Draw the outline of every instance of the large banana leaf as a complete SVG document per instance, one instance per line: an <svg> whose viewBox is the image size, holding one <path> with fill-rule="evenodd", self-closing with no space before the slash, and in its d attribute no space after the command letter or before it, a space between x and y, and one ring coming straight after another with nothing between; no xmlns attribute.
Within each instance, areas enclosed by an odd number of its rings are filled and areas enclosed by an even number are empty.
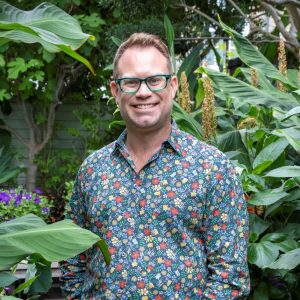
<svg viewBox="0 0 300 300"><path fill-rule="evenodd" d="M279 80L289 85L296 90L297 86L292 81L282 75L271 63L266 57L264 57L262 53L244 37L231 28L226 25L220 20L220 23L223 28L232 38L239 56L242 61L249 66L259 70L264 73L267 77Z"/></svg>
<svg viewBox="0 0 300 300"><path fill-rule="evenodd" d="M0 235L0 270L6 269L12 266L31 254L38 253L44 257L47 261L60 261L76 255L84 251L101 239L98 236L91 232L81 228L69 220L65 220L55 223L49 225L45 224L34 228L23 229L19 226L15 226L15 222L20 222L17 218L17 221L13 220L1 225L3 231L3 229L7 228L7 232ZM22 221L26 223L32 222L32 215L30 216L25 216Z"/></svg>
<svg viewBox="0 0 300 300"><path fill-rule="evenodd" d="M266 169L278 158L288 145L289 143L287 139L285 138L281 138L276 141L263 148L261 152L259 153L253 162L253 171L255 174L259 174Z"/></svg>
<svg viewBox="0 0 300 300"><path fill-rule="evenodd" d="M29 229L37 228L41 226L45 226L46 224L43 220L35 215L31 214L28 214L28 215L17 218L12 221L6 222L0 224L0 236L6 234Z"/></svg>
<svg viewBox="0 0 300 300"><path fill-rule="evenodd" d="M0 38L2 38L2 43L6 41L11 41L29 43L40 43L48 52L57 52L62 51L85 64L92 72L94 75L94 70L88 61L73 50L77 49L88 39L94 39L93 36L82 32L81 28L77 20L59 8L52 4L48 3L43 3L39 5L31 11L23 11L3 1L0 1Z"/></svg>
<svg viewBox="0 0 300 300"><path fill-rule="evenodd" d="M290 94L284 93L278 91L274 92L269 90L261 90L250 85L240 80L222 73L207 68L201 67L198 70L202 73L206 73L217 87L225 94L223 95L254 105L264 105L270 107L279 107L289 110L299 105L298 101Z"/></svg>

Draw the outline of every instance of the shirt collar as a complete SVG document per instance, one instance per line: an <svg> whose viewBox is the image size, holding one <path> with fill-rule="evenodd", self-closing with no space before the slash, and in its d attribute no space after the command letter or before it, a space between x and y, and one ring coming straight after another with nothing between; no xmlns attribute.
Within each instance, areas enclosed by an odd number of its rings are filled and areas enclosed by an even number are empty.
<svg viewBox="0 0 300 300"><path fill-rule="evenodd" d="M175 121L176 120L172 120L172 127L171 132L167 140L162 143L165 144L169 144L172 148L178 155L182 156L182 152L184 148L183 145L183 139L182 134L177 125ZM126 137L127 135L127 129L125 129L120 135L115 142L115 144L114 148L112 152L112 155L118 150L122 151L124 149Z"/></svg>

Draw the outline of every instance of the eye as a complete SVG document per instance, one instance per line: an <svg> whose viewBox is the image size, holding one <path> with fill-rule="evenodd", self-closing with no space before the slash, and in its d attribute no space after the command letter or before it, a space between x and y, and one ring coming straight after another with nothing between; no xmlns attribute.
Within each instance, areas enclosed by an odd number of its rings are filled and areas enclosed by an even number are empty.
<svg viewBox="0 0 300 300"><path fill-rule="evenodd" d="M148 84L152 86L155 86L160 85L164 82L164 78L159 76L154 76L156 77L152 77L147 80Z"/></svg>
<svg viewBox="0 0 300 300"><path fill-rule="evenodd" d="M122 80L122 85L128 87L135 87L139 85L139 80L133 79L126 79Z"/></svg>

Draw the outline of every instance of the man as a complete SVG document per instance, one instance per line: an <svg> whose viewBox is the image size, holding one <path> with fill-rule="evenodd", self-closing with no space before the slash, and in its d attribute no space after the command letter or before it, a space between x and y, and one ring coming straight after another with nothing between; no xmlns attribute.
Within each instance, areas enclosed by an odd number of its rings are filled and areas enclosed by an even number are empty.
<svg viewBox="0 0 300 300"><path fill-rule="evenodd" d="M116 54L114 62L114 80L109 84L127 128L116 141L90 155L81 166L74 186L73 197L66 215L80 225L96 233L108 243L112 261L110 266L106 266L100 251L96 246L82 254L68 261L62 266L63 282L63 289L69 299L241 299L249 293L249 278L246 259L247 247L247 216L242 189L231 164L220 151L179 130L171 118L172 104L177 88L177 78L173 75L169 56L166 45L156 36L137 32L121 45Z"/></svg>

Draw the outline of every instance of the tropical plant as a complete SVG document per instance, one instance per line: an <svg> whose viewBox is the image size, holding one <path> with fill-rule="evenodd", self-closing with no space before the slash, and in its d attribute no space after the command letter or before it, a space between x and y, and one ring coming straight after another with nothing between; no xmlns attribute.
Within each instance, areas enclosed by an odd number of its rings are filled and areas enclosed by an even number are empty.
<svg viewBox="0 0 300 300"><path fill-rule="evenodd" d="M39 5L31 11L22 11L4 1L0 1L0 29L1 44L3 45L10 41L28 43L30 44L37 43L41 44L45 50L51 53L55 53L61 51L83 63L95 74L90 62L74 51L80 47L89 39L93 40L96 37L82 32L81 28L77 20L73 18L64 11L53 4L45 2Z"/></svg>
<svg viewBox="0 0 300 300"><path fill-rule="evenodd" d="M250 221L249 244L248 258L251 276L251 293L249 299L299 299L300 233L299 217L300 197L300 117L300 83L298 77L298 70L283 70L286 65L283 53L279 54L280 71L262 55L260 51L241 35L220 21L221 26L232 38L239 56L246 67L238 68L233 76L204 67L200 67L197 72L201 76L198 80L198 87L197 94L192 96L195 100L193 112L189 113L176 103L174 105L173 116L183 130L187 131L200 139L204 139L205 123L199 122L208 107L198 108L207 96L204 82L208 77L214 89L214 95L217 101L216 112L218 125L215 139L210 141L225 153L232 160L240 174L248 206ZM188 61L184 64L189 65Z"/></svg>
<svg viewBox="0 0 300 300"><path fill-rule="evenodd" d="M10 165L14 157L15 156L11 153L4 147L4 146L0 148L0 184L2 184L15 177L22 171L22 167L20 166L16 166L14 167Z"/></svg>
<svg viewBox="0 0 300 300"><path fill-rule="evenodd" d="M7 125L0 125L0 129L5 129L15 136L28 152L27 156L29 161L26 179L27 190L34 190L36 182L37 167L35 161L36 156L45 148L52 136L53 132L57 107L61 104L60 99L64 89L64 82L68 76L73 78L77 68L82 68L82 64L74 66L64 64L60 61L60 70L55 67L53 63L56 52L62 51L75 60L83 63L94 73L92 66L89 62L75 51L88 39L95 39L92 35L83 33L77 20L61 9L50 3L42 3L32 10L28 11L23 11L3 1L0 1L0 36L1 40L0 51L1 78L7 78L0 81L0 101L8 102L7 106L12 107L8 104L13 101L22 107L29 134L29 141L25 140L20 133ZM21 43L31 44L30 49L22 49ZM2 112L4 106L1 104ZM12 44L11 41L18 42Z"/></svg>
<svg viewBox="0 0 300 300"><path fill-rule="evenodd" d="M34 294L47 292L51 285L51 262L64 260L74 256L86 250L95 244L101 249L106 263L110 264L110 257L106 243L93 233L87 230L81 228L70 220L65 220L48 225L40 218L34 215L30 214L10 221L0 224L0 296L2 300L18 299L13 296L23 292L29 296ZM11 292L12 296L7 295L7 290L5 287L10 286L19 279L14 274L19 262L27 262L27 268L26 281Z"/></svg>
<svg viewBox="0 0 300 300"><path fill-rule="evenodd" d="M232 38L240 58L247 67L239 68L232 77L203 67L198 71L207 74L212 81L224 113L219 122L220 129L217 140L218 147L235 161L240 172L250 211L250 226L248 259L251 268L252 290L250 299L283 299L287 297L291 299L295 299L300 296L298 291L300 256L299 240L300 236L299 213L300 195L299 191L300 183L300 117L300 97L299 92L300 84L297 78L297 70L287 70L287 77L281 72L258 51L247 39L224 24L220 22L224 29ZM278 80L285 89L275 87Z"/></svg>

